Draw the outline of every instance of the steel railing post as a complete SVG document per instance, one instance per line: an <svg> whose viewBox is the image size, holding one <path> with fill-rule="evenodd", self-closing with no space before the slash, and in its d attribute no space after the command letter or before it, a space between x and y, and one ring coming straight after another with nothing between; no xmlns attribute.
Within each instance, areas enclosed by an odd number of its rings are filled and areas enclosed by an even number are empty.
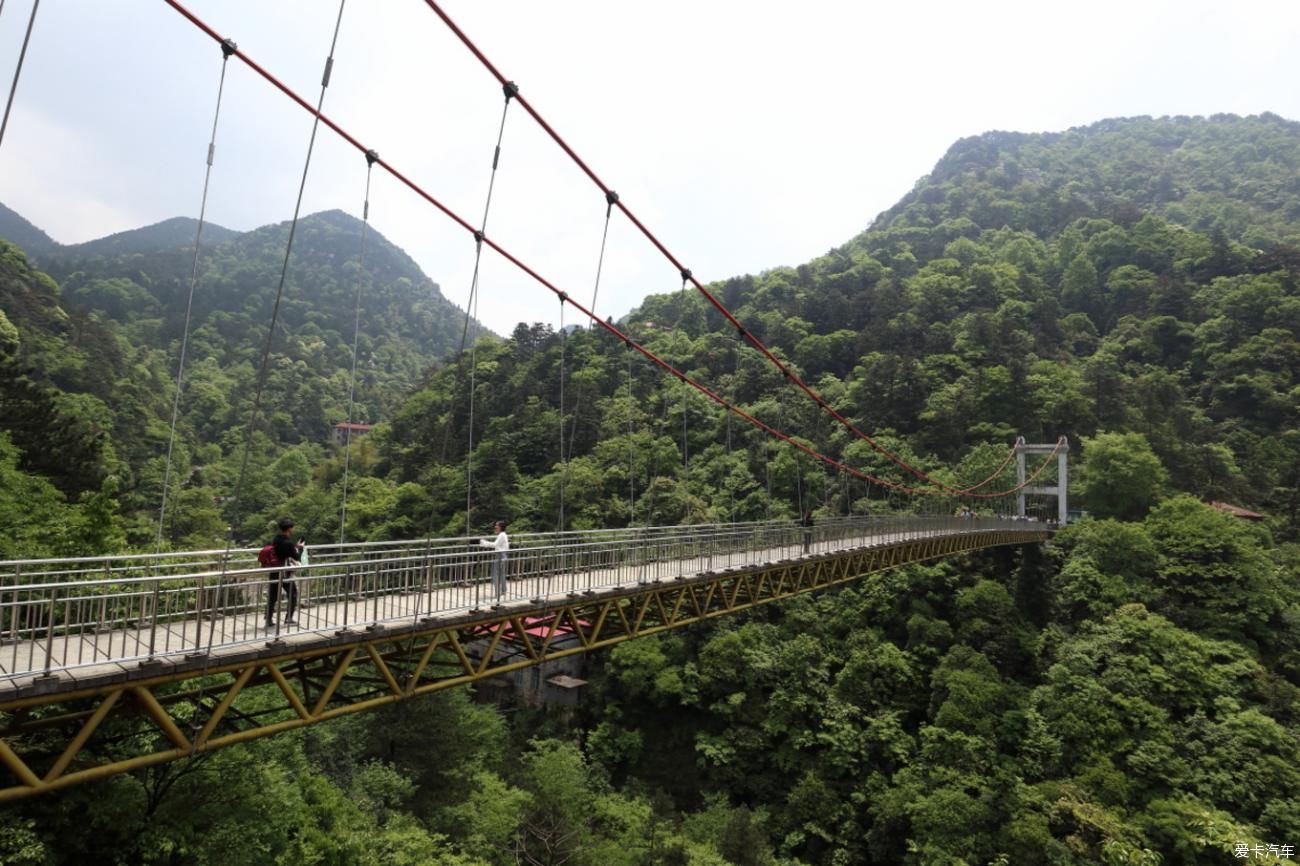
<svg viewBox="0 0 1300 866"><path fill-rule="evenodd" d="M206 575L200 575L198 585L195 602L195 642L193 654L202 654L202 616L204 605L204 599L206 583Z"/></svg>
<svg viewBox="0 0 1300 866"><path fill-rule="evenodd" d="M56 604L58 593L58 587L51 587L47 627L44 671L41 678L50 678L54 676L52 672L52 651L54 627L56 612Z"/></svg>

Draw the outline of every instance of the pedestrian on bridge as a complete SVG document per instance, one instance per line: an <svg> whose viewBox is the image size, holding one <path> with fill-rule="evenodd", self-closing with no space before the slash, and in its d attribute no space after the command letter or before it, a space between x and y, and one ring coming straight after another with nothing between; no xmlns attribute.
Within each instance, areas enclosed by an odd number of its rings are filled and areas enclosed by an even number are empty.
<svg viewBox="0 0 1300 866"><path fill-rule="evenodd" d="M802 528L803 552L805 554L809 553L814 531L814 520L811 508L804 511L799 523Z"/></svg>
<svg viewBox="0 0 1300 866"><path fill-rule="evenodd" d="M507 525L505 521L499 520L494 523L494 530L498 533L494 539L483 538L478 541L480 546L494 549L496 553L492 565L492 585L499 601L506 591L506 566L509 548L509 540L506 530Z"/></svg>
<svg viewBox="0 0 1300 866"><path fill-rule="evenodd" d="M286 566L277 571L277 579L270 583L265 625L268 630L275 628L275 615L281 587L284 588L287 605L287 614L284 625L297 625L294 616L298 599L298 591L293 579L293 571ZM297 565L301 558L305 546L303 542L294 540L295 524L291 518L285 517L278 521L279 533L274 536L271 542L274 552L274 556L281 566Z"/></svg>

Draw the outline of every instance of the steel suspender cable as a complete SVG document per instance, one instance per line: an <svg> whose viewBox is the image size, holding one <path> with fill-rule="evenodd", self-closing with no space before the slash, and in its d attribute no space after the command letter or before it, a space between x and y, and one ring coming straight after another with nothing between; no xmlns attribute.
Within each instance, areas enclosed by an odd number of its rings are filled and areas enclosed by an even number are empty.
<svg viewBox="0 0 1300 866"><path fill-rule="evenodd" d="M728 522L735 523L735 490L730 478L731 472L730 460L732 456L732 447L731 412L724 407L723 411L725 418L727 460L725 464L728 468L728 473L724 480L727 488L729 500Z"/></svg>
<svg viewBox="0 0 1300 866"><path fill-rule="evenodd" d="M599 254L589 315L589 320L594 332L595 320L595 314L611 215L613 206L618 199L617 193L610 191L606 196L607 208ZM569 436L568 457L572 456L582 400L582 394L580 390L575 399L573 419ZM562 436L561 447L563 456L563 449L564 445Z"/></svg>
<svg viewBox="0 0 1300 866"><path fill-rule="evenodd" d="M689 453L688 432L687 393L689 389L683 381L682 388L681 410L682 414L682 444L683 466L683 483L686 479L685 474L689 472ZM683 280L680 297L680 308L678 318L677 333L681 334L681 324L685 317L687 302L685 292L689 271L682 273ZM684 356L683 365L689 360L689 356ZM689 345L689 336L687 340Z"/></svg>
<svg viewBox="0 0 1300 866"><path fill-rule="evenodd" d="M462 338L463 346L470 315L478 321L478 287L480 272L482 246L498 168L505 123L511 101L518 92L517 86L512 82L505 82L503 86L505 100L495 149L483 216L479 229L475 236L476 253L466 320ZM465 529L467 536L471 531L474 412L476 381L476 339L470 343L470 372L469 413L467 429L466 472L466 506Z"/></svg>
<svg viewBox="0 0 1300 866"><path fill-rule="evenodd" d="M466 465L466 497L464 529L467 536L472 532L472 510L474 427L474 414L476 387L476 356L477 336L470 345L469 358L470 376L469 380L468 403ZM467 318L472 317L477 321L477 285L479 273L479 258L481 254L481 241L476 246L476 261L471 286L471 290L466 309Z"/></svg>
<svg viewBox="0 0 1300 866"><path fill-rule="evenodd" d="M253 435L260 410L269 368L269 362L293 244L320 119L320 113L329 83L346 0L340 0L339 8L330 48L324 69L322 81L293 216L290 227L267 336L258 373L253 403L246 431L242 458L233 497L232 507L236 517L249 462Z"/></svg>
<svg viewBox="0 0 1300 866"><path fill-rule="evenodd" d="M16 66L2 121L0 121L0 146L2 146L19 79L22 69L40 2L40 0L34 0L33 6ZM2 3L0 3L0 9L2 9Z"/></svg>
<svg viewBox="0 0 1300 866"><path fill-rule="evenodd" d="M557 531L563 532L565 521L565 504L567 465L564 442L565 436L565 393L566 347L567 340L564 319L565 300L561 296L559 310L560 352L559 379L559 453L561 464Z"/></svg>
<svg viewBox="0 0 1300 866"><path fill-rule="evenodd" d="M230 56L236 51L237 45L228 39L221 43L222 62L212 128L207 150L205 175L194 245L190 283L183 325L171 419L170 430L162 489L156 548L160 553L162 548L173 455L183 383L183 379L194 298L196 287L201 235L204 225L208 193L215 152L215 141L224 89L224 82Z"/></svg>
<svg viewBox="0 0 1300 866"><path fill-rule="evenodd" d="M367 163L365 194L363 202L363 220L359 250L358 267L358 281L355 300L354 319L354 337L352 345L352 359L349 383L347 423L345 430L345 460L342 482L339 539L340 546L345 542L346 531L347 498L349 487L350 451L353 428L354 402L359 343L361 302L367 275L365 268L365 246L368 227L369 199L373 167L378 158L377 152L373 149L366 152L365 156Z"/></svg>
<svg viewBox="0 0 1300 866"><path fill-rule="evenodd" d="M665 388L660 413L654 428L648 473L647 493L649 497L649 512L647 516L647 526L657 525L657 513L658 491L660 486L657 482L661 477L658 472L658 466L655 457L659 440L665 436L665 432L669 429L671 402L670 395Z"/></svg>
<svg viewBox="0 0 1300 866"><path fill-rule="evenodd" d="M771 521L772 501L772 492L771 463L774 452L770 442L764 442L764 465L766 484L766 519Z"/></svg>
<svg viewBox="0 0 1300 866"><path fill-rule="evenodd" d="M773 437L789 442L812 457L887 490L911 489L900 484L875 477L791 440L787 435L763 422L680 371L625 333L612 323L596 319L600 326L664 371L686 383L716 403L726 406L749 424ZM557 296L565 293L498 243L482 234L463 218L395 168L381 159L377 163L394 177L465 230L476 235L476 239L488 246L517 268ZM326 125L360 152L367 150L358 140L245 54L237 50L235 56L301 107ZM163 0L217 42L223 41L220 35L176 0ZM1034 474L1015 489L1031 484L1049 463L1050 455ZM565 294L567 302L584 314L592 316L591 312ZM683 269L683 277L689 278L690 271ZM744 328L738 327L738 332L744 337ZM926 495L933 495L935 491L927 490ZM620 202L619 207L628 213Z"/></svg>
<svg viewBox="0 0 1300 866"><path fill-rule="evenodd" d="M628 418L628 464L629 486L629 516L628 525L632 526L635 522L635 465L634 420L635 398L633 388L632 353L631 346L625 344L625 351L627 363L627 376L628 398L627 406Z"/></svg>
<svg viewBox="0 0 1300 866"><path fill-rule="evenodd" d="M502 87L505 99L495 146L482 220L478 229L473 230L475 245L475 259L469 295L467 301L458 358L464 354L471 320L477 321L478 288L483 244L498 170L505 124L511 102L518 93L518 86L513 82L505 82ZM476 384L476 340L469 342L470 354L470 373L467 433L465 535L471 534L472 488L472 463L474 420L474 399ZM441 462L446 463L452 413L449 408L444 434ZM432 530L433 511L430 515L430 534ZM387 165L380 161L391 173Z"/></svg>
<svg viewBox="0 0 1300 866"><path fill-rule="evenodd" d="M804 513L804 500L802 486L802 478L801 467L799 463L799 454L796 450L794 457L794 464L796 480L796 493L797 517L802 520ZM778 394L777 402L778 416L782 429L787 429L787 420L786 407Z"/></svg>

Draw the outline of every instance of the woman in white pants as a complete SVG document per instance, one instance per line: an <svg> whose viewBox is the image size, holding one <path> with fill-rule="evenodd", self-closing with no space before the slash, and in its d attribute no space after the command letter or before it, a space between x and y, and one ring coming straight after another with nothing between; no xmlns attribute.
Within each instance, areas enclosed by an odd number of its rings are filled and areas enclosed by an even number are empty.
<svg viewBox="0 0 1300 866"><path fill-rule="evenodd" d="M495 549L497 553L492 563L492 585L498 600L506 593L506 586L505 566L508 558L509 540L506 530L506 521L499 520L494 523L494 529L497 533L495 539L483 538L479 540L479 546Z"/></svg>

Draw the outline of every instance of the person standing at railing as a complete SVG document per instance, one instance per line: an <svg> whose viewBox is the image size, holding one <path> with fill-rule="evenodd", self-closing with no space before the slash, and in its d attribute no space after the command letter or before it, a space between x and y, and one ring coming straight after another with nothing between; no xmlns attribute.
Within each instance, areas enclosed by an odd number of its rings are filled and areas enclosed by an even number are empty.
<svg viewBox="0 0 1300 866"><path fill-rule="evenodd" d="M494 523L494 530L498 533L494 539L484 538L478 540L478 545L496 550L492 565L492 585L499 601L506 591L506 581L505 570L509 549L509 540L506 530L507 523L501 519Z"/></svg>
<svg viewBox="0 0 1300 866"><path fill-rule="evenodd" d="M814 520L811 509L805 510L800 521L800 526L802 527L803 549L804 554L809 553L813 535Z"/></svg>
<svg viewBox="0 0 1300 866"><path fill-rule="evenodd" d="M298 590L293 578L293 571L288 567L282 567L277 572L276 579L270 582L265 625L267 629L275 629L275 614L281 587L283 587L288 610L284 625L297 625L294 616L298 599ZM271 545L274 550L274 555L280 566L290 566L297 565L302 557L305 544L300 540L294 541L295 523L291 518L285 517L278 522L279 533L272 538Z"/></svg>

